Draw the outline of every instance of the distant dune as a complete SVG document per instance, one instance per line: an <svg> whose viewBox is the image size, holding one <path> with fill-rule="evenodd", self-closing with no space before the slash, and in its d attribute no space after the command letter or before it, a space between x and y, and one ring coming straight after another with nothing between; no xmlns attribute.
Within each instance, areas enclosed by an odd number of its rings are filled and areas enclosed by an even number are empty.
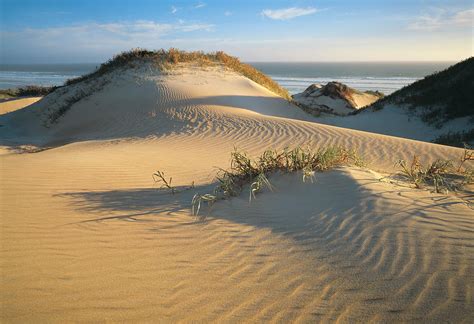
<svg viewBox="0 0 474 324"><path fill-rule="evenodd" d="M43 97L28 97L26 98L18 98L4 99L0 101L0 115L2 115L16 110L21 109L34 103L41 99Z"/></svg>
<svg viewBox="0 0 474 324"><path fill-rule="evenodd" d="M312 84L304 92L293 95L293 100L302 105L311 112L312 109L316 114L321 112L337 114L338 115L346 115L371 104L383 97L383 94L376 92L361 92L347 86L339 82L330 82L325 85Z"/></svg>
<svg viewBox="0 0 474 324"><path fill-rule="evenodd" d="M321 118L320 122L338 126L425 141L433 141L440 144L450 145L463 147L463 143L474 144L474 90L474 58L471 57L440 72L436 73L403 88L380 100L362 109L353 112L351 116L344 118Z"/></svg>
<svg viewBox="0 0 474 324"><path fill-rule="evenodd" d="M132 321L239 322L295 321L306 322L383 322L392 321L467 322L474 317L474 212L460 194L435 193L387 178L398 159L411 160L415 152L424 164L442 158L456 160L465 152L457 148L321 124L279 94L219 62L204 64L178 59L165 69L152 56L130 57L119 65L112 61L104 71L69 83L29 106L0 116L1 173L0 202L1 237L0 322ZM367 162L367 168L347 166L316 174L314 183L301 181L301 173L275 173L269 178L276 190L265 191L249 204L248 193L216 203L210 210L203 205L204 220L198 220L190 213L193 194L212 191L218 168L229 169L230 152L236 147L254 157L266 150L300 146L315 149L336 144L357 150ZM156 186L151 176L156 170L163 170L181 192L173 194Z"/></svg>

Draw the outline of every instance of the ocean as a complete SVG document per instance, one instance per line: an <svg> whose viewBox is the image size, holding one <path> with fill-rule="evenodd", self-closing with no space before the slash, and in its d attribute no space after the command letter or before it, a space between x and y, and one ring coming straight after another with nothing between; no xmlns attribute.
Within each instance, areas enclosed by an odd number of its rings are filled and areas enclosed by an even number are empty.
<svg viewBox="0 0 474 324"><path fill-rule="evenodd" d="M440 71L453 64L453 62L413 62L381 63L335 63L309 62L305 63L261 62L249 62L254 66L270 76L292 94L304 91L311 83L319 83L323 84L333 81L338 81L362 91L371 90L377 90L389 94L424 77L436 71ZM90 72L97 68L99 64L32 64L28 65L0 65L0 89L20 87L28 85L40 85L44 86L61 85L67 80Z"/></svg>
<svg viewBox="0 0 474 324"><path fill-rule="evenodd" d="M385 94L389 94L424 77L438 71L440 71L455 63L453 62L419 62L367 63L363 62L351 63L331 63L313 62L311 63L250 63L258 69L270 76L292 94L298 93L303 91L310 85L314 83L326 84L331 81L338 81L356 89L363 91L371 90L374 91L378 90Z"/></svg>
<svg viewBox="0 0 474 324"><path fill-rule="evenodd" d="M77 77L95 70L100 64L32 64L16 65L10 64L8 65L0 64L0 89L16 88L30 85L49 86L62 85L66 80Z"/></svg>

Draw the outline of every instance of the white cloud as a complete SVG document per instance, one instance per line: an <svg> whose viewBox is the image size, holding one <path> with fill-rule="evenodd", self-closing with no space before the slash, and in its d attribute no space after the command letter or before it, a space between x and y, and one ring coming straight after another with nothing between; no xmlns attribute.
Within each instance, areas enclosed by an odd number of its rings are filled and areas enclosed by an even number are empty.
<svg viewBox="0 0 474 324"><path fill-rule="evenodd" d="M171 13L174 14L178 11L178 8L174 6L171 6Z"/></svg>
<svg viewBox="0 0 474 324"><path fill-rule="evenodd" d="M155 39L173 33L197 31L200 30L211 31L215 25L204 23L188 23L183 20L178 20L178 22L173 24L169 23L160 23L155 21L141 20L136 21L100 24L102 23L90 23L86 24L60 27L40 28L36 29L32 28L28 28L21 31L13 32L2 31L2 37L12 36L17 37L36 37L51 41L58 37L81 38L81 37L88 38L89 37L93 39L101 35L110 37L112 39L125 39L127 38L140 40L141 37Z"/></svg>
<svg viewBox="0 0 474 324"><path fill-rule="evenodd" d="M215 25L209 24L187 24L179 27L181 28L176 29L179 30L183 32L188 32L197 31L201 30L209 32L213 30L214 26Z"/></svg>
<svg viewBox="0 0 474 324"><path fill-rule="evenodd" d="M226 16L231 16L232 14L232 12L230 11L225 11L224 14Z"/></svg>
<svg viewBox="0 0 474 324"><path fill-rule="evenodd" d="M474 17L474 8L466 10L457 12L453 17L452 21L456 24L459 25L465 26L469 26L473 27Z"/></svg>
<svg viewBox="0 0 474 324"><path fill-rule="evenodd" d="M266 9L261 12L261 16L262 15L271 19L278 20L287 20L292 19L296 17L313 14L317 12L319 10L318 9L311 7L302 8L296 7L290 7L292 8L278 9L276 10Z"/></svg>
<svg viewBox="0 0 474 324"><path fill-rule="evenodd" d="M200 2L193 7L197 9L205 7L206 5L205 3L201 2Z"/></svg>
<svg viewBox="0 0 474 324"><path fill-rule="evenodd" d="M416 17L412 20L408 26L408 30L425 31L433 31L442 29L446 29L458 27L473 27L474 15L474 9L468 9L455 12L444 9L438 9L440 8L431 10L431 13L423 15Z"/></svg>

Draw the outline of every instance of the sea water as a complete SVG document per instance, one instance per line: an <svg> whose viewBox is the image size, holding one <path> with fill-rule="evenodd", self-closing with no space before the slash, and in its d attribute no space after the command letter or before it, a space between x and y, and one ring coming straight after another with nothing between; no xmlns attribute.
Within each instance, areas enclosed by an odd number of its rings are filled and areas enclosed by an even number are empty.
<svg viewBox="0 0 474 324"><path fill-rule="evenodd" d="M435 72L440 71L453 64L453 62L374 62L370 63L366 62L349 63L345 62L301 62L297 63L271 62L249 62L254 66L271 77L292 94L304 91L310 85L314 83L326 84L331 81L338 81L362 91L370 90L374 91L378 90L385 94L389 94L426 76ZM39 85L43 86L62 85L66 80L77 77L95 70L100 64L31 64L27 65L0 65L0 89L20 87L30 85Z"/></svg>
<svg viewBox="0 0 474 324"><path fill-rule="evenodd" d="M455 63L453 62L373 62L375 63L362 62L350 63L346 62L338 63L334 62L282 63L259 63L252 63L252 65L270 76L292 94L298 93L303 91L310 85L314 83L325 84L332 81L338 81L356 89L363 91L371 90L374 91L380 91L385 94L389 94L424 77L433 73L444 69Z"/></svg>

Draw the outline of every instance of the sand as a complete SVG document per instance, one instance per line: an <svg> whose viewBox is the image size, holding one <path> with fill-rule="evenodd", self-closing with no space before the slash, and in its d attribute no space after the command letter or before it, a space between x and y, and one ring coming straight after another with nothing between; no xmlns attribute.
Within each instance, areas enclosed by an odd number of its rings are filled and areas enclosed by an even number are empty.
<svg viewBox="0 0 474 324"><path fill-rule="evenodd" d="M331 82L323 86L318 84L313 84L307 88L304 92L299 93L292 96L293 100L317 112L326 112L330 111L330 116L338 115L339 116L345 116L357 110L373 103L379 99L379 97L373 94L365 92L361 92L351 88L347 87L343 84L336 82Z"/></svg>
<svg viewBox="0 0 474 324"><path fill-rule="evenodd" d="M463 151L455 148L314 123L314 119L250 80L228 71L184 67L165 76L148 67L137 71L119 71L100 91L77 103L55 124L48 128L41 127L47 107L48 97L31 106L0 118L0 146L40 145L51 148L40 152L19 154L6 149L0 157L1 177L0 207L1 245L0 322L52 322L85 321L186 322L339 321L343 322L432 321L469 322L474 316L474 214L465 201L454 195L444 195L392 184L379 179L394 169L394 162L401 158L409 159L415 151L427 162L439 158L457 158ZM271 176L276 192L263 192L250 204L246 195L217 203L202 222L191 216L190 201L195 192L207 192L212 189L216 167L229 168L229 156L234 146L256 155L266 149L298 145L322 146L339 144L357 148L368 161L368 168L345 167L316 175L315 183L302 183L300 174ZM173 195L154 184L151 175L158 169L173 177L174 186L188 186L194 181L196 188Z"/></svg>
<svg viewBox="0 0 474 324"><path fill-rule="evenodd" d="M377 111L368 110L355 115L343 116L343 117L326 114L318 118L317 122L335 126L365 131L375 133L417 140L421 141L432 142L442 135L445 135L451 132L456 133L467 131L472 128L472 122L469 117L456 118L443 123L442 127L436 127L433 125L429 125L420 118L409 111L407 107L392 104L384 107L384 109ZM389 121L381 124L380 120Z"/></svg>
<svg viewBox="0 0 474 324"><path fill-rule="evenodd" d="M30 105L40 100L43 97L24 97L26 98L21 98L5 99L0 101L0 115L1 115L21 109Z"/></svg>

